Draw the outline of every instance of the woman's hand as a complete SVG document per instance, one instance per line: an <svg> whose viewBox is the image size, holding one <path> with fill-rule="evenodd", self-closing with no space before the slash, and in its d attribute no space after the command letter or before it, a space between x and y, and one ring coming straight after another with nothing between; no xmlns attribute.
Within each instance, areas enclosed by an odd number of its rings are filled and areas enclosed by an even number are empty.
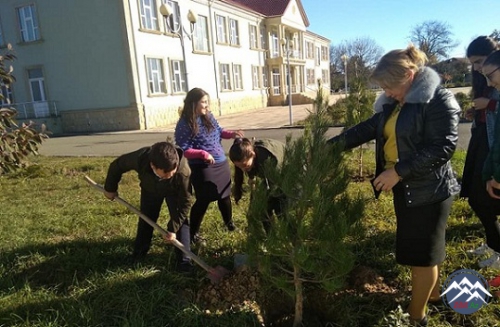
<svg viewBox="0 0 500 327"><path fill-rule="evenodd" d="M394 168L390 168L381 173L373 182L374 187L378 191L390 191L400 180L400 178Z"/></svg>
<svg viewBox="0 0 500 327"><path fill-rule="evenodd" d="M241 130L236 130L238 131L233 131L232 139L233 137L233 139L237 138L241 138L244 137L244 132Z"/></svg>
<svg viewBox="0 0 500 327"><path fill-rule="evenodd" d="M465 113L465 119L469 121L472 121L474 119L475 113L475 108L473 107L468 109L467 109Z"/></svg>
<svg viewBox="0 0 500 327"><path fill-rule="evenodd" d="M214 164L215 162L215 161L212 155L210 154L208 154L208 157L207 155L204 161L209 164Z"/></svg>
<svg viewBox="0 0 500 327"><path fill-rule="evenodd" d="M490 100L489 98L481 97L473 100L474 106L476 110L481 110L486 109Z"/></svg>
<svg viewBox="0 0 500 327"><path fill-rule="evenodd" d="M497 194L500 194L500 183L496 181L493 179L492 179L486 182L486 189L488 193L491 197L496 199L500 199L500 196L498 195Z"/></svg>

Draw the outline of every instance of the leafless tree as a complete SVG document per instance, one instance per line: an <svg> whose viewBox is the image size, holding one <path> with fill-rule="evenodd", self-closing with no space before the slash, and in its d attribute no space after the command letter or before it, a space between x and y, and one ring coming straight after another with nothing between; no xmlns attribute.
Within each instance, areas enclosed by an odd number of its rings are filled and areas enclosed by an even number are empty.
<svg viewBox="0 0 500 327"><path fill-rule="evenodd" d="M367 80L372 70L379 60L383 53L383 48L377 44L374 40L368 37L362 37L351 40L343 40L340 44L331 46L330 55L332 78L332 88L334 89L342 86L345 72L347 68L349 82L350 81L355 78ZM347 67L345 65L343 56L346 55L347 63Z"/></svg>
<svg viewBox="0 0 500 327"><path fill-rule="evenodd" d="M451 31L451 27L446 23L435 20L429 20L415 26L411 31L409 38L414 44L428 56L431 64L435 64L442 59L447 59L451 51L458 46L459 42L453 39L453 34Z"/></svg>

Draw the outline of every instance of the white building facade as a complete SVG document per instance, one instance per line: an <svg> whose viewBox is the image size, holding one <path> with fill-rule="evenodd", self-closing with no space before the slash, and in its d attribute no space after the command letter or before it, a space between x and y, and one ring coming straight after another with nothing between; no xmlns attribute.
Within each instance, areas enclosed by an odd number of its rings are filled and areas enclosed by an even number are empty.
<svg viewBox="0 0 500 327"><path fill-rule="evenodd" d="M296 104L308 102L307 93L315 93L320 79L329 90L329 40L306 30L309 23L300 0L120 0L112 1L92 0L78 1L56 0L1 0L0 5L0 48L11 43L17 58L12 64L17 82L9 89L2 87L2 92L18 111L18 121L33 120L43 123L54 133L72 133L150 129L162 127L176 122L186 94L189 89L200 86L211 95L211 108L216 116L243 111L248 112L250 120L252 110L269 106L286 105L291 91L292 102Z"/></svg>

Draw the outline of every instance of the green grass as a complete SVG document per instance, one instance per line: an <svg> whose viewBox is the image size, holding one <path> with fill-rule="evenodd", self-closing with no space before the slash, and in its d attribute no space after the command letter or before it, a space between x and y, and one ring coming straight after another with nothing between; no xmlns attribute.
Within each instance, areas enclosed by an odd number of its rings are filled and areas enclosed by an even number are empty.
<svg viewBox="0 0 500 327"><path fill-rule="evenodd" d="M84 181L83 176L88 175L102 185L111 158L76 158L38 157L33 159L34 164L24 171L0 177L0 326L260 326L253 306L242 305L228 310L209 310L196 299L200 292L208 289L209 282L200 268L194 276L178 275L173 268L175 257L172 247L165 244L156 232L151 250L144 265L133 266L127 263L131 244L135 236L137 217L120 204L108 201ZM373 326L396 325L398 306L406 308L409 298L410 277L408 268L394 264L394 249L395 219L392 206L392 195L382 195L379 201L372 200L371 189L367 181L351 184L352 191L361 191L367 198L363 237L352 241L352 248L356 255L358 263L372 268L389 284L401 291L396 295L377 293L344 292L329 294L313 287L307 288L305 326ZM466 257L465 251L481 243L484 236L482 227L465 200L456 200L453 207L447 234L447 259L442 268L443 279L456 269L469 268L479 270L487 279L498 273L489 269L478 269L477 260ZM245 251L245 212L248 201L245 197L241 204L233 206L238 232L229 234L224 227L216 206L212 204L202 226L202 231L208 240L207 245L197 253L212 266L221 265L232 269L233 255ZM449 309L430 307L430 326L499 326L500 310L495 299L492 304L469 316L458 315ZM256 302L266 309L268 317L283 315L292 304L285 296L267 285L263 285ZM120 186L120 196L138 207L139 187L135 173L125 174ZM373 155L369 150L364 157L365 175L374 170ZM460 151L454 156L453 165L457 171L461 172L465 155ZM159 223L166 226L167 211L164 207ZM354 170L356 166L355 154L348 161Z"/></svg>

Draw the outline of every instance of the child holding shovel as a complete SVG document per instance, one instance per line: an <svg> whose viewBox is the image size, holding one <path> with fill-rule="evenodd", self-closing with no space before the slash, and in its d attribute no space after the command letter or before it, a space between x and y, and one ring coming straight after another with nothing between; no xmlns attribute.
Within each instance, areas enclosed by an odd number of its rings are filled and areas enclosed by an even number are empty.
<svg viewBox="0 0 500 327"><path fill-rule="evenodd" d="M188 219L191 201L190 175L191 171L181 149L168 142L158 142L151 146L142 148L133 152L122 155L113 161L109 167L104 187L106 197L111 200L118 196L118 185L123 174L132 170L137 171L141 189L140 211L156 223L159 216L163 201L167 203L170 219L167 225L168 236L164 238L168 241L177 239L190 251L190 233ZM149 250L153 232L153 228L143 220L139 219L137 232L132 257L134 263L143 259ZM176 248L177 269L182 272L188 272L192 270L192 265L189 257Z"/></svg>
<svg viewBox="0 0 500 327"><path fill-rule="evenodd" d="M246 138L236 138L229 151L229 157L235 166L234 181L234 199L237 204L242 196L242 188L245 172L252 181L256 176L262 179L262 184L267 190L269 194L267 204L267 216L262 219L264 230L268 233L271 227L271 218L274 212L278 217L283 211L286 200L284 194L276 188L266 175L264 167L268 164L278 166L282 163L286 145L279 141L271 139L263 139L253 142Z"/></svg>

